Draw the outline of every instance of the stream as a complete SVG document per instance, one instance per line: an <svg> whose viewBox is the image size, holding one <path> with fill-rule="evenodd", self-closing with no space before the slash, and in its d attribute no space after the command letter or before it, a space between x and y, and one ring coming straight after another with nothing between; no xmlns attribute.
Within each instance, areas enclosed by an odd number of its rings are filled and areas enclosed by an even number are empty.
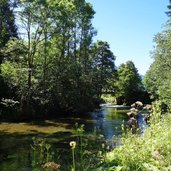
<svg viewBox="0 0 171 171"><path fill-rule="evenodd" d="M49 154L49 160L53 160L61 165L65 164L70 166L71 156L71 150L69 144L70 141L76 141L77 139L73 132L74 132L75 123L79 123L77 124L80 125L84 124L84 133L89 144L87 146L91 149L100 149L103 142L106 142L112 146L117 146L115 139L121 136L123 131L121 126L127 122L127 118L126 114L128 110L128 108L112 106L103 106L102 109L96 112L93 112L85 116L85 115L81 117L77 116L69 116L61 117L57 119L52 121L35 123L19 124L0 123L0 171L38 171L42 170L40 158L40 154L38 154L38 150L34 148L34 144L39 143L45 139L46 143L50 144L51 148ZM139 128L144 129L145 125L144 118L140 113L139 122ZM36 141L32 139L36 139L37 143Z"/></svg>

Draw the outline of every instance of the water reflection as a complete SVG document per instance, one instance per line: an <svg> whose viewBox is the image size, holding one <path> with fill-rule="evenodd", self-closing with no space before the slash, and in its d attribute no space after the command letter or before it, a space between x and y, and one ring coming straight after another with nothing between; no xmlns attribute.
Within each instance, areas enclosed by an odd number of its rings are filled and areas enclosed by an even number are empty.
<svg viewBox="0 0 171 171"><path fill-rule="evenodd" d="M126 113L128 111L124 110L118 110L115 108L102 108L104 109L96 114L94 112L93 117L97 120L94 124L94 126L101 134L105 136L106 139L111 139L113 136L114 135L116 136L121 134L122 132L122 123L126 121L127 120Z"/></svg>
<svg viewBox="0 0 171 171"><path fill-rule="evenodd" d="M43 170L40 168L41 164L40 163L38 168L36 162L40 162L32 153L31 145L33 145L32 137L39 137L46 138L48 142L53 146L53 149L55 161L62 163L65 161L65 163L69 163L69 157L71 152L69 145L69 141L73 140L74 138L72 134L68 132L61 132L57 131L57 132L49 135L48 133L43 134L38 132L33 135L33 134L26 135L22 135L18 133L14 133L8 134L4 132L0 132L0 170L5 171L17 171L15 170L24 171L38 171ZM93 112L87 117L70 117L60 118L54 122L66 123L69 127L73 128L75 123L81 124L85 124L85 130L88 135L94 136L94 131L98 132L98 133L103 135L105 139L112 140L113 135L117 136L121 135L122 131L122 123L127 120L126 114L127 110L112 108L103 107L103 109L97 112ZM91 149L94 144L94 149L97 144L95 140L92 138ZM70 164L67 165L70 166Z"/></svg>

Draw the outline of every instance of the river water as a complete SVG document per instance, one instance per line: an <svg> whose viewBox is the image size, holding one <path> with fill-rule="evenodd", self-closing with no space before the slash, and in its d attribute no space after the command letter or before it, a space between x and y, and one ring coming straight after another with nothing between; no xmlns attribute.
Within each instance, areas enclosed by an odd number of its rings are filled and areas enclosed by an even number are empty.
<svg viewBox="0 0 171 171"><path fill-rule="evenodd" d="M101 148L101 144L105 142L112 146L117 146L115 139L121 135L123 131L122 127L127 121L127 117L126 115L127 109L122 108L110 107L103 107L102 110L95 112L91 113L87 116L81 117L78 116L72 117L69 116L55 120L55 124L60 123L64 124L66 129L66 124L68 129L64 131L58 130L52 134L36 132L25 134L18 132L14 132L10 133L5 131L0 131L0 171L38 171L42 170L41 165L45 162L45 158L43 158L44 153L46 153L47 149L40 152L40 147L44 148L45 144L44 141L51 146L49 152L47 161L55 161L61 165L65 164L70 166L71 156L71 152L69 144L70 141L77 141L78 137L71 131L67 130L73 130L76 122L80 125L84 124L84 134L86 141L87 145L83 145L87 148L90 148L90 150L99 149ZM34 144L39 144L37 150ZM0 127L2 126L0 123ZM41 125L37 125L40 127ZM46 156L47 159L47 153Z"/></svg>

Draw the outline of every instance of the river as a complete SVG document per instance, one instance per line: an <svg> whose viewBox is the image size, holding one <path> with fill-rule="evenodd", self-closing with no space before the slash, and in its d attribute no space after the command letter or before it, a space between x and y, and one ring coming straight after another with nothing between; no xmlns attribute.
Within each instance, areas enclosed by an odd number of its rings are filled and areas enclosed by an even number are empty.
<svg viewBox="0 0 171 171"><path fill-rule="evenodd" d="M86 140L86 148L99 150L102 143L106 142L112 146L117 146L117 142L114 140L121 135L123 131L122 127L127 121L127 117L126 115L127 109L124 108L108 107L103 106L102 110L88 114L81 117L77 116L69 116L61 117L55 120L51 121L35 123L29 123L25 124L19 123L0 123L0 171L39 171L42 169L41 166L44 163L40 161L40 157L41 157L35 144L37 143L39 147L45 145L44 141L51 146L49 153L48 160L52 160L62 165L65 163L65 165L69 165L68 168L70 167L71 152L69 144L70 141L77 141L77 136L73 133L74 131L75 123L78 123L78 126L84 124L84 136ZM140 125L143 125L142 121ZM40 153L46 153L44 151Z"/></svg>

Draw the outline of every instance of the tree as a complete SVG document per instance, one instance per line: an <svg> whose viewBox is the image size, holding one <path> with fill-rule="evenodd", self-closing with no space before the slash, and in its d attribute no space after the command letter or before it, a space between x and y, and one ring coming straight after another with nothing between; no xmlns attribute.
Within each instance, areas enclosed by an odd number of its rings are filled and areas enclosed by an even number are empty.
<svg viewBox="0 0 171 171"><path fill-rule="evenodd" d="M153 55L154 61L147 72L145 78L144 83L148 91L151 95L151 98L154 100L160 100L167 105L169 106L167 107L171 107L171 82L171 58L170 54L171 50L171 33L170 28L158 34L157 34L154 40L156 44L156 46L153 52Z"/></svg>
<svg viewBox="0 0 171 171"><path fill-rule="evenodd" d="M16 38L18 37L17 30L17 26L15 24L15 18L13 10L13 4L9 1L11 0L1 0L0 3L0 65L1 65L4 58L4 54L3 49L10 39L15 37ZM2 76L1 75L1 69L0 72L0 84L1 88L0 95L0 101L3 98L8 98L9 94L11 94L8 87L4 82L4 80Z"/></svg>
<svg viewBox="0 0 171 171"><path fill-rule="evenodd" d="M101 93L109 90L109 83L112 78L113 75L115 71L115 65L114 60L115 62L115 57L113 53L110 49L109 45L107 42L99 41L98 42L94 44L92 48L93 58L93 63L94 71L96 74L96 81L94 81L98 84L96 84L97 92L99 96L100 98L101 96L103 94Z"/></svg>
<svg viewBox="0 0 171 171"><path fill-rule="evenodd" d="M57 97L55 98L58 102L63 110L76 112L81 111L85 112L89 108L90 111L94 106L94 101L96 94L93 84L92 63L90 52L90 48L92 43L92 38L94 35L94 29L92 26L91 20L94 14L94 10L90 4L85 2L85 0L74 1L72 5L75 6L71 9L62 11L62 17L60 17L60 21L61 31L57 39L55 36L54 41L58 47L56 52L56 57L54 62L53 73L57 76L53 79L55 80L54 86L53 93Z"/></svg>
<svg viewBox="0 0 171 171"><path fill-rule="evenodd" d="M128 61L128 62L121 64L118 68L118 79L116 82L116 93L117 103L120 104L127 103L125 104L130 104L136 101L137 100L141 100L139 96L140 92L144 91L143 86L142 84L140 74L139 76L138 71L135 66L133 62L132 61Z"/></svg>
<svg viewBox="0 0 171 171"><path fill-rule="evenodd" d="M6 43L10 40L10 38L14 37L18 37L17 32L17 28L15 24L15 19L13 11L11 7L10 1L8 0L1 0L0 3L0 49L4 47Z"/></svg>
<svg viewBox="0 0 171 171"><path fill-rule="evenodd" d="M170 13L171 5L168 6L169 9L169 13L168 11L167 14L169 18L166 25L165 30L160 33L157 34L154 39L155 45L155 47L153 51L152 56L154 60L152 64L147 72L145 76L144 83L147 90L151 95L152 100L159 100L169 108L167 109L171 109L171 61L171 17Z"/></svg>
<svg viewBox="0 0 171 171"><path fill-rule="evenodd" d="M108 81L112 76L114 69L114 62L115 58L109 47L108 42L99 42L96 44L91 43L96 32L92 25L92 19L95 13L92 6L84 0L57 0L51 1L41 0L23 0L18 2L18 18L22 27L18 29L22 32L20 39L13 39L9 41L4 49L4 53L6 57L1 66L3 76L7 84L15 94L14 99L20 102L20 111L29 117L33 114L41 113L45 114L49 113L74 112L76 113L89 111L98 106L101 93L108 88Z"/></svg>

